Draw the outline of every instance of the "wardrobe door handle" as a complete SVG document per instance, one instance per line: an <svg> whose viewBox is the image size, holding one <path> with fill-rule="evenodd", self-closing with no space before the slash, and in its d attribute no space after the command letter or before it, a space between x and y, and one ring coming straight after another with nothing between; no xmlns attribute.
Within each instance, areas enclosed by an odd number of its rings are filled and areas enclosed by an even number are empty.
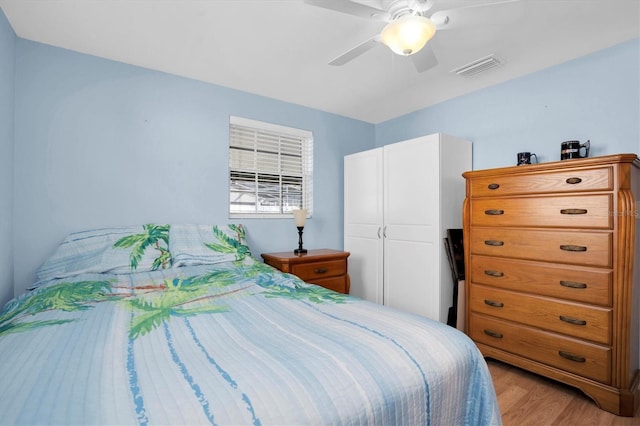
<svg viewBox="0 0 640 426"><path fill-rule="evenodd" d="M486 299L485 298L484 303L489 306L502 308L505 305L501 302L494 301Z"/></svg>
<svg viewBox="0 0 640 426"><path fill-rule="evenodd" d="M586 358L585 358L581 356L575 355L565 351L558 351L558 354L564 358L571 360L571 361L583 363L586 362Z"/></svg>
<svg viewBox="0 0 640 426"><path fill-rule="evenodd" d="M567 184L578 184L582 182L582 179L577 177L570 177L572 178L567 178L566 181Z"/></svg>
<svg viewBox="0 0 640 426"><path fill-rule="evenodd" d="M578 325L583 326L587 324L587 321L574 318L561 315L559 317L560 320L574 325Z"/></svg>
<svg viewBox="0 0 640 426"><path fill-rule="evenodd" d="M568 215L576 215L587 214L587 209L561 209L560 212L561 214Z"/></svg>
<svg viewBox="0 0 640 426"><path fill-rule="evenodd" d="M378 239L382 238L381 237L381 233L382 227L378 227L377 234Z"/></svg>
<svg viewBox="0 0 640 426"><path fill-rule="evenodd" d="M504 242L503 241L493 240L486 240L484 241L485 245L494 246L503 246L504 244Z"/></svg>
<svg viewBox="0 0 640 426"><path fill-rule="evenodd" d="M492 183L488 185L488 189L493 190L499 189L500 185L496 183Z"/></svg>
<svg viewBox="0 0 640 426"><path fill-rule="evenodd" d="M560 245L560 249L564 251L577 252L585 252L587 251L587 247L585 246L571 245Z"/></svg>
<svg viewBox="0 0 640 426"><path fill-rule="evenodd" d="M484 329L483 332L489 336L496 338L503 338L503 334L501 333L486 329Z"/></svg>
<svg viewBox="0 0 640 426"><path fill-rule="evenodd" d="M504 210L496 209L489 209L484 212L487 215L502 215L504 214Z"/></svg>
<svg viewBox="0 0 640 426"><path fill-rule="evenodd" d="M383 228L383 237L386 238L387 238L386 230L387 228L386 224Z"/></svg>
<svg viewBox="0 0 640 426"><path fill-rule="evenodd" d="M487 270L485 270L484 273L489 276L496 277L503 277L504 275L504 273L499 271Z"/></svg>
<svg viewBox="0 0 640 426"><path fill-rule="evenodd" d="M568 281L560 280L560 285L565 287L579 289L583 289L587 288L587 284L583 283Z"/></svg>

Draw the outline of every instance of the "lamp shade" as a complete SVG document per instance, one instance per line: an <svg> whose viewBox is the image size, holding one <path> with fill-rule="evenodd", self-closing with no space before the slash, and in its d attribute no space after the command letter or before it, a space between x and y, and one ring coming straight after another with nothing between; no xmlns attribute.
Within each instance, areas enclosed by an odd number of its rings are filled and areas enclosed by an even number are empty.
<svg viewBox="0 0 640 426"><path fill-rule="evenodd" d="M304 227L306 220L307 213L307 209L299 209L297 210L293 210L293 214L296 226L299 227Z"/></svg>
<svg viewBox="0 0 640 426"><path fill-rule="evenodd" d="M386 25L381 34L381 41L391 49L394 53L406 56L411 55L421 50L434 35L436 31L436 27L430 19L422 16L406 15L393 21Z"/></svg>

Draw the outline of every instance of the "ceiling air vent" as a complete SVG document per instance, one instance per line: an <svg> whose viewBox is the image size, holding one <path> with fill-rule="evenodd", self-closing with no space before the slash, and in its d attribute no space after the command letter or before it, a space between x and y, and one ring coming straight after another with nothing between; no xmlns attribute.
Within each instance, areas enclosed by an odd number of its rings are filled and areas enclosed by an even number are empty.
<svg viewBox="0 0 640 426"><path fill-rule="evenodd" d="M501 64L500 60L493 55L491 55L478 59L451 71L451 72L461 76L468 77L473 76L479 73L498 66Z"/></svg>

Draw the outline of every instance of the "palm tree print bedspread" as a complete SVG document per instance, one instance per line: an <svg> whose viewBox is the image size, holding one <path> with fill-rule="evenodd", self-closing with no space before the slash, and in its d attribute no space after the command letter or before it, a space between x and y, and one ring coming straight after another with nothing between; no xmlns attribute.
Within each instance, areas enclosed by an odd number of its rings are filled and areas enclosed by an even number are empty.
<svg viewBox="0 0 640 426"><path fill-rule="evenodd" d="M199 265L126 274L92 273L52 280L7 304L0 316L0 411L3 424L322 424L500 424L500 417L487 367L471 340L446 325L383 307L306 283L291 275L282 273L241 252L237 260L209 265Z"/></svg>
<svg viewBox="0 0 640 426"><path fill-rule="evenodd" d="M35 315L51 311L70 313L92 309L96 304L108 302L118 303L120 307L133 312L133 319L129 333L132 339L147 333L174 317L186 317L195 315L225 312L228 308L223 302L231 287L231 293L240 291L234 284L249 280L248 287L255 285L262 288L260 292L264 297L281 297L320 303L325 302L344 303L347 296L316 286L308 286L293 275L285 275L276 281L273 268L243 255L240 261L208 268L202 275L182 276L183 270L176 274L165 274L160 281L145 281L138 285L131 283L132 279L127 275L124 283L121 277L98 280L60 280L38 288L26 297L22 297L7 306L0 316L0 335L15 332L22 332L34 328L62 324L76 320L72 317L52 320L37 320Z"/></svg>

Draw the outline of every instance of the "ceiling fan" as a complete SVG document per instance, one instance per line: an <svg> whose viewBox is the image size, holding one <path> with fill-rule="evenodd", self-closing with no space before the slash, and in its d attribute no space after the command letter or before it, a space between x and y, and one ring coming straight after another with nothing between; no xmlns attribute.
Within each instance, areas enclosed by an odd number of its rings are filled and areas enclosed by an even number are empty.
<svg viewBox="0 0 640 426"><path fill-rule="evenodd" d="M385 45L399 55L410 56L418 72L423 72L434 67L439 63L431 46L427 44L437 31L456 28L475 22L499 22L500 12L507 12L504 7L522 0L503 0L486 3L470 2L465 6L452 9L432 11L439 0L380 0L374 3L381 4L380 8L368 5L375 2L369 0L367 4L350 0L304 0L307 4L363 18L387 23L380 33L361 43L329 62L330 65L343 65L381 44Z"/></svg>

